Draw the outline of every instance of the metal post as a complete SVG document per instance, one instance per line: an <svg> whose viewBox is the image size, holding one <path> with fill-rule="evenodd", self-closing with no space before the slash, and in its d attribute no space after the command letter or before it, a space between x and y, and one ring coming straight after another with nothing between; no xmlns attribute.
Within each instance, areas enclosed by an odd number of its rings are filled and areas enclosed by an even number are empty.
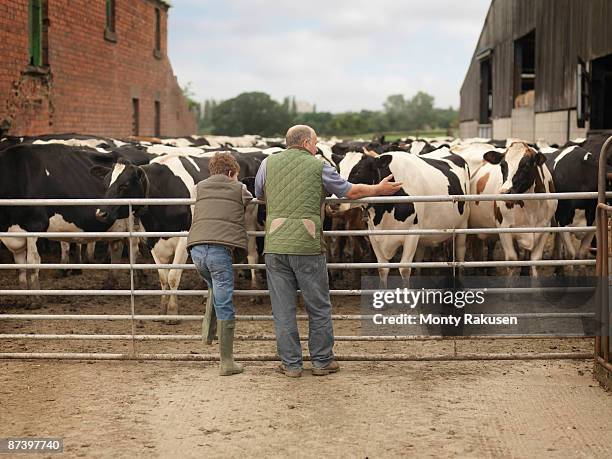
<svg viewBox="0 0 612 459"><path fill-rule="evenodd" d="M603 145L600 152L598 176L598 184L597 229L597 260L596 267L598 279L597 300L601 321L601 329L595 339L595 353L594 374L601 384L608 389L612 389L612 367L610 363L610 325L609 288L610 284L609 271L609 244L608 237L609 233L608 220L610 209L607 205L606 195L607 183L607 163L612 144L612 137L609 137Z"/></svg>
<svg viewBox="0 0 612 459"><path fill-rule="evenodd" d="M456 257L455 253L456 247L456 235L455 231L453 231L452 236L452 257L453 265L452 269L453 275L453 287L455 290L456 286L455 284L456 280ZM453 339L453 354L456 358L457 354L457 341ZM462 271L463 273L463 268Z"/></svg>
<svg viewBox="0 0 612 459"><path fill-rule="evenodd" d="M131 317L132 352L135 356L136 353L135 324L135 297L134 290L135 292L134 277L134 261L133 238L134 222L132 210L133 210L131 202L129 205L128 221L129 241L129 253L130 275L130 295Z"/></svg>

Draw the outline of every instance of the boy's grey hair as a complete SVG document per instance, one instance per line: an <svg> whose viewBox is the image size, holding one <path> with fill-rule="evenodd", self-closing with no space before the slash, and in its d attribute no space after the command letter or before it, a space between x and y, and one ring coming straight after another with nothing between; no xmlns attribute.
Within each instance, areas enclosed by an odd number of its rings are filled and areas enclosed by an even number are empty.
<svg viewBox="0 0 612 459"><path fill-rule="evenodd" d="M313 138L316 134L313 128L309 126L305 125L295 125L288 130L286 134L286 141L287 147L296 146L302 146L304 142Z"/></svg>

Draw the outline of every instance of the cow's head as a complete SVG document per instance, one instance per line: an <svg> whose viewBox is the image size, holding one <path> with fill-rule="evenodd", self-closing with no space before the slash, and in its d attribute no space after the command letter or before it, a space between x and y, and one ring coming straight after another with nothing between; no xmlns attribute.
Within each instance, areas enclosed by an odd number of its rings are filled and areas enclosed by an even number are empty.
<svg viewBox="0 0 612 459"><path fill-rule="evenodd" d="M483 159L492 164L497 164L501 167L503 182L500 189L500 193L518 194L523 193L530 189L534 184L539 173L538 169L544 164L546 160L545 156L522 142L515 142L503 154L496 151L490 151L484 154Z"/></svg>
<svg viewBox="0 0 612 459"><path fill-rule="evenodd" d="M387 154L378 156L371 154L366 154L359 152L348 152L339 163L339 172L341 176L352 183L371 184L379 183L383 178L390 174L389 169L389 165L393 157Z"/></svg>
<svg viewBox="0 0 612 459"><path fill-rule="evenodd" d="M377 184L384 178L391 174L389 166L393 158L391 154L384 154L379 156L357 152L349 152L338 162L338 167L340 175L351 183L360 184ZM341 204L339 211L342 212L346 211L350 208L351 204Z"/></svg>
<svg viewBox="0 0 612 459"><path fill-rule="evenodd" d="M111 167L95 166L90 169L90 173L94 176L100 178L103 182L106 189L105 198L111 199L128 198L143 198L147 197L149 185L147 176L144 169L129 162L124 160L120 160ZM113 222L118 219L128 217L128 207L117 205L103 205L96 209L96 217L99 221L106 222Z"/></svg>

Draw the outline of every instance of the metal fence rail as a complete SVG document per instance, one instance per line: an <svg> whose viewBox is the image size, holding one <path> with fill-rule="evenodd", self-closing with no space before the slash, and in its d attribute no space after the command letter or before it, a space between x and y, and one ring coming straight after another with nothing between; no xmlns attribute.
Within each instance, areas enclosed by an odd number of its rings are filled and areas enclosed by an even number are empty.
<svg viewBox="0 0 612 459"><path fill-rule="evenodd" d="M27 314L6 314L0 315L0 320L37 320L41 321L56 320L91 320L98 321L102 320L125 321L131 321L135 320L142 321L176 320L181 321L199 321L203 319L203 315L143 315L99 314ZM584 318L595 317L595 313L576 313L569 312L565 313L523 313L503 314L499 313L483 314L488 317L507 317L552 319L561 318L569 318L580 319ZM373 315L351 314L334 314L331 319L338 321L353 321L370 320L374 317ZM273 315L236 315L236 321L273 321ZM308 320L308 316L297 314L297 320L305 321ZM514 335L519 337L522 335ZM530 335L523 335L527 337Z"/></svg>
<svg viewBox="0 0 612 459"><path fill-rule="evenodd" d="M448 195L400 196L385 196L356 199L340 198L325 198L327 203L336 203L367 204L422 202L450 202L489 201L550 200L598 199L598 192L574 192L570 193L534 193L512 194L506 193L502 194ZM62 206L126 205L140 206L145 205L194 205L196 200L189 198L119 198L115 199L103 198L89 198L79 199L64 198L62 199L0 199L0 206L47 206L51 205ZM252 204L266 204L263 200L253 199ZM612 192L608 192L605 197L612 198Z"/></svg>
<svg viewBox="0 0 612 459"><path fill-rule="evenodd" d="M381 235L392 236L415 235L428 236L445 235L449 236L463 234L471 235L486 234L508 234L531 233L570 233L595 232L597 227L591 226L583 227L534 227L512 228L481 228L459 229L443 229L389 230L333 230L323 232L323 236L374 236ZM53 238L106 239L119 239L133 237L188 237L188 231L170 232L155 232L137 231L131 232L119 231L113 232L0 232L0 237L12 238L35 237ZM247 231L248 236L265 236L265 231Z"/></svg>
<svg viewBox="0 0 612 459"><path fill-rule="evenodd" d="M538 266L544 267L565 266L594 266L596 261L587 259L579 260L542 260L536 261L468 262L444 262L376 263L327 263L328 269L352 269L399 268L441 268L464 267L515 267ZM40 269L44 270L67 269L112 270L146 270L169 269L196 270L193 264L104 264L52 263L46 264L40 263L22 264L0 264L0 269ZM234 269L265 269L265 264L247 264L237 263L233 265Z"/></svg>
<svg viewBox="0 0 612 459"><path fill-rule="evenodd" d="M0 295L27 296L59 296L63 295L68 296L163 296L167 295L207 297L208 291L204 290L110 290L71 289L44 290L0 290ZM491 288L486 288L486 293L491 294L514 293L523 293L532 294L538 292L543 292L551 293L558 292L571 293L595 291L595 287L512 287L504 288L493 287ZM330 290L331 296L360 296L364 294L371 294L375 290L357 289L349 289L341 290ZM269 296L269 290L238 290L234 291L234 296ZM1 320L4 315L0 315ZM464 289L467 291L472 289Z"/></svg>
<svg viewBox="0 0 612 459"><path fill-rule="evenodd" d="M407 362L426 361L473 361L496 360L559 360L563 359L576 360L584 360L593 358L593 353L575 352L535 353L491 353L467 354L425 355L421 356L412 354L335 354L335 359L341 361L372 361L376 362L391 361L403 361ZM37 352L8 352L0 354L1 359L46 359L89 360L149 360L214 362L219 360L219 355L215 354L141 353L99 353ZM243 354L233 356L236 361L279 361L277 354ZM309 356L305 355L304 360L310 360Z"/></svg>
<svg viewBox="0 0 612 459"><path fill-rule="evenodd" d="M139 290L135 288L134 275L136 270L170 269L196 269L192 264L156 264L135 262L134 244L130 243L129 248L129 263L109 264L61 263L44 263L8 264L0 265L0 269L47 269L130 270L130 289L115 290L75 289L22 290L10 289L0 290L0 295L25 296L118 296L130 298L130 314L1 314L0 320L55 321L59 320L82 321L130 321L132 329L130 334L56 334L14 333L0 334L0 340L81 341L132 341L131 353L125 354L101 353L80 353L8 352L0 353L0 359L29 358L171 360L190 360L209 361L218 359L218 355L198 354L154 354L137 352L136 342L151 341L201 341L201 335L176 335L136 334L136 321L202 321L202 315L175 315L135 314L135 297L168 295L187 296L207 296L207 290ZM0 232L0 238L40 237L54 239L90 240L129 239L152 237L187 237L188 231L162 232L139 231L134 224L133 207L145 205L194 205L193 199L28 199L0 200L0 206L75 206L124 205L128 207L127 231L103 232ZM554 227L440 229L372 230L325 231L323 236L405 236L409 235L430 236L446 235L453 238L458 235L525 233L574 233L595 232L596 226ZM505 201L555 199L597 199L597 193L533 193L529 194L464 195L381 197L352 200L341 198L326 198L328 203L376 204L380 203ZM328 263L328 269L423 268L453 268L594 266L595 260L482 261L460 262L454 260L443 262L379 263ZM404 360L408 361L435 360L550 359L559 358L580 359L589 358L593 355L577 352L569 353L463 354L422 356L406 354L350 354L337 356L339 360ZM335 337L339 341L389 342L430 341L485 339L539 339L588 338L588 335L515 335L454 337L417 335L409 336L366 336L348 335ZM593 314L551 313L529 313L521 316L535 318L586 318ZM536 288L489 288L489 293L533 293ZM333 296L357 296L371 291L357 289L331 290ZM272 321L272 315L239 315L236 319L244 321ZM360 321L370 317L357 314L338 314L333 316L334 320ZM237 360L277 360L275 355L238 355ZM268 296L268 290L235 290L237 296ZM262 335L240 335L241 340L272 341L274 336ZM265 264L234 264L235 269L265 269ZM567 289L553 288L549 291L585 291L594 289L587 287L574 287ZM264 236L264 231L248 231L250 237ZM307 316L299 315L297 320L307 320ZM253 203L263 203L254 199Z"/></svg>
<svg viewBox="0 0 612 459"><path fill-rule="evenodd" d="M202 341L202 335L148 334L138 334L134 336L130 334L66 334L9 333L0 335L0 339L20 339L47 340L99 340L122 341L134 339L138 341ZM345 335L334 336L334 341L377 341L386 342L409 341L444 341L467 340L496 340L500 339L509 340L523 339L526 335L482 335L460 336L426 335L391 336ZM545 340L550 339L590 339L594 336L579 334L570 334L556 335L534 334L527 337L531 339ZM276 341L275 335L258 334L254 335L237 335L235 339L241 341ZM309 337L301 335L300 340L308 343Z"/></svg>

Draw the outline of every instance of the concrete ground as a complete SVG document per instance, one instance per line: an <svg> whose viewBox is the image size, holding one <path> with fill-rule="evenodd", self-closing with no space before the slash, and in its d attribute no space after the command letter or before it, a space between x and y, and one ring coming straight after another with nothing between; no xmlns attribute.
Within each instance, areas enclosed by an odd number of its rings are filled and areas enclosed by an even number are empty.
<svg viewBox="0 0 612 459"><path fill-rule="evenodd" d="M519 361L372 363L343 362L341 373L318 379L306 371L301 379L290 379L274 372L275 363L247 363L245 374L222 378L217 375L216 363L176 362L128 362L32 361L0 361L0 437L17 436L64 437L65 457L390 457L411 455L421 457L612 457L612 394L604 392L592 378L592 361Z"/></svg>

